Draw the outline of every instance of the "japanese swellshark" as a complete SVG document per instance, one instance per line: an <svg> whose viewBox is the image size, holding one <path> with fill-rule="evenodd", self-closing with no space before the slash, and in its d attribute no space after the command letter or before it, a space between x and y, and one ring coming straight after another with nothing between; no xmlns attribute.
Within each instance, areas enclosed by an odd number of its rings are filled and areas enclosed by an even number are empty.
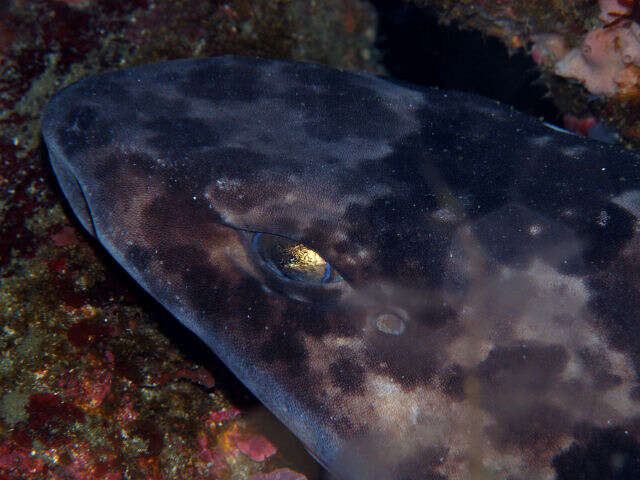
<svg viewBox="0 0 640 480"><path fill-rule="evenodd" d="M467 479L640 478L640 155L563 132L491 100L469 94L410 86L368 74L348 73L310 64L226 56L165 62L83 79L59 92L45 108L42 131L58 181L80 222L147 291L209 346L254 394L313 452L327 470L340 479L444 480Z"/></svg>

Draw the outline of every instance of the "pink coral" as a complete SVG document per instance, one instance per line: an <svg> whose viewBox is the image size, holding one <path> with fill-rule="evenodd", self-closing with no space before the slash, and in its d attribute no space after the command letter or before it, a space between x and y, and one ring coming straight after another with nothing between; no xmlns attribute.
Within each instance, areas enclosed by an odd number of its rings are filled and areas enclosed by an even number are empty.
<svg viewBox="0 0 640 480"><path fill-rule="evenodd" d="M563 117L563 123L565 128L577 134L584 136L589 136L589 130L594 127L597 123L596 117L590 116L579 118L573 115L565 114Z"/></svg>
<svg viewBox="0 0 640 480"><path fill-rule="evenodd" d="M609 96L633 94L637 88L639 76L638 71L640 64L640 26L634 22L630 22L625 25L620 24L607 28L603 27L590 31L585 38L582 45L569 51L555 66L555 73L566 78L573 78L582 82L591 93ZM612 12L625 14L629 9L614 0L600 0L601 12L599 19L608 24L620 16L609 14Z"/></svg>
<svg viewBox="0 0 640 480"><path fill-rule="evenodd" d="M562 36L558 34L547 33L545 34L532 35L531 39L534 43L531 52L533 60L539 65L544 65L551 66L559 59L565 56L568 51Z"/></svg>

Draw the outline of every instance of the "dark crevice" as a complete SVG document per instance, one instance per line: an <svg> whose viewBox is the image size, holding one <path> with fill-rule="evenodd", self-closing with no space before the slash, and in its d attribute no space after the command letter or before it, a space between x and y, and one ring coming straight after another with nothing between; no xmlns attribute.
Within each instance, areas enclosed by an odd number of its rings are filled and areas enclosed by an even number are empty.
<svg viewBox="0 0 640 480"><path fill-rule="evenodd" d="M423 86L435 86L448 90L457 90L474 93L499 100L535 117L543 117L545 121L556 124L561 123L561 117L550 98L545 98L548 89L538 80L539 72L531 57L521 49L510 56L505 45L496 38L486 36L477 31L460 30L454 22L450 26L439 24L435 12L409 4L402 0L371 0L379 15L377 47L383 52L383 64L391 77Z"/></svg>

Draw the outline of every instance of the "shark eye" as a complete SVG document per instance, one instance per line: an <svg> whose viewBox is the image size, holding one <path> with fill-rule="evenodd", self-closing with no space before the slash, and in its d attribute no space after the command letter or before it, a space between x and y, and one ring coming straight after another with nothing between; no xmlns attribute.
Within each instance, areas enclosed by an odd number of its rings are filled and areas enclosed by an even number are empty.
<svg viewBox="0 0 640 480"><path fill-rule="evenodd" d="M276 273L291 280L318 285L336 283L344 279L316 252L305 245L280 236L262 233L256 233L252 240L252 245L267 267Z"/></svg>

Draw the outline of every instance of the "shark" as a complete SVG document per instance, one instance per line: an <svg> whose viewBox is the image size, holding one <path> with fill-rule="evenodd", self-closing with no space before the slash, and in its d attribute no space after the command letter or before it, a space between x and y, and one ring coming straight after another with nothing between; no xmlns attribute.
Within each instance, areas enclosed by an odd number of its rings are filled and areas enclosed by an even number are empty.
<svg viewBox="0 0 640 480"><path fill-rule="evenodd" d="M488 98L415 86L370 74L340 71L313 64L231 56L169 61L85 78L60 91L43 110L42 131L55 175L80 223L140 285L222 359L229 369L294 433L332 475L343 480L378 479L398 480L640 478L640 156L624 149L572 135Z"/></svg>

